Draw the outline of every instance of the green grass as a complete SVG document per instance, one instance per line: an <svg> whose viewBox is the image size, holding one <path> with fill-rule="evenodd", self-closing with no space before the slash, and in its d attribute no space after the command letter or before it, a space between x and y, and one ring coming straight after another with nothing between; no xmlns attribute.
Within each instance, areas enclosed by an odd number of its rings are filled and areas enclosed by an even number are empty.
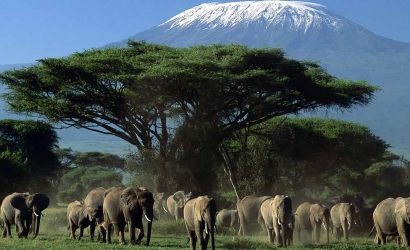
<svg viewBox="0 0 410 250"><path fill-rule="evenodd" d="M184 225L182 221L177 223L174 221L155 221L153 227L151 242L149 247L143 246L119 245L117 237L113 236L113 244L108 244L92 242L89 239L88 229L85 232L84 238L80 240L73 240L69 239L69 234L65 220L65 208L52 208L45 211L46 216L42 220L39 236L35 240L31 239L18 239L13 231L13 239L5 238L0 238L0 249L42 249L65 250L98 249L175 249L189 249L189 243L188 243ZM216 235L216 249L278 249L268 242L265 236L242 237L232 240L232 231L223 231L228 234ZM333 242L329 245L323 244L307 246L298 245L292 246L286 249L333 249L337 250L358 249L362 250L373 249L402 249L394 244L389 244L385 246L379 246L368 240L359 238L355 238L350 242ZM126 232L126 241L128 236Z"/></svg>

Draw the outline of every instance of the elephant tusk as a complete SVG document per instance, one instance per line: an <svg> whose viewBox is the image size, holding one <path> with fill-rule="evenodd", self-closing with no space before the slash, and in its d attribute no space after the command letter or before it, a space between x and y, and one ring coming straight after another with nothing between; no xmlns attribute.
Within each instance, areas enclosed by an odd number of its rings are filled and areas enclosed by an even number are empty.
<svg viewBox="0 0 410 250"><path fill-rule="evenodd" d="M145 218L148 222L152 222L153 221L149 219L146 214L144 214Z"/></svg>
<svg viewBox="0 0 410 250"><path fill-rule="evenodd" d="M167 214L168 212L164 205L162 205L163 209Z"/></svg>
<svg viewBox="0 0 410 250"><path fill-rule="evenodd" d="M208 234L208 226L206 222L205 223L205 233Z"/></svg>
<svg viewBox="0 0 410 250"><path fill-rule="evenodd" d="M350 230L351 226L350 222L348 222L348 230Z"/></svg>
<svg viewBox="0 0 410 250"><path fill-rule="evenodd" d="M148 222L152 222L153 221L149 219L146 214L144 214L145 218Z"/></svg>
<svg viewBox="0 0 410 250"><path fill-rule="evenodd" d="M39 217L41 215L38 215L34 210L33 212L36 217Z"/></svg>
<svg viewBox="0 0 410 250"><path fill-rule="evenodd" d="M282 223L280 221L279 217L277 220L279 226L280 225L281 227Z"/></svg>

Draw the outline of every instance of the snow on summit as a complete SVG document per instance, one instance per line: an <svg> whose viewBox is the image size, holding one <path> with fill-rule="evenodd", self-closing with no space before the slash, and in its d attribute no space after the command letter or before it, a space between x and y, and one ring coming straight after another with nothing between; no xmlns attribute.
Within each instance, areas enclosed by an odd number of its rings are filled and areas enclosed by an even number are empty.
<svg viewBox="0 0 410 250"><path fill-rule="evenodd" d="M267 29L271 26L279 25L288 29L305 32L311 28L319 28L325 26L332 29L337 29L343 25L344 20L336 15L332 14L322 5L313 3L296 1L278 1L249 1L222 3L205 3L187 10L175 16L161 25L169 29L178 28L187 28L193 26L200 26L204 29L211 29L223 27L232 27L236 25L247 24L257 22L265 24Z"/></svg>

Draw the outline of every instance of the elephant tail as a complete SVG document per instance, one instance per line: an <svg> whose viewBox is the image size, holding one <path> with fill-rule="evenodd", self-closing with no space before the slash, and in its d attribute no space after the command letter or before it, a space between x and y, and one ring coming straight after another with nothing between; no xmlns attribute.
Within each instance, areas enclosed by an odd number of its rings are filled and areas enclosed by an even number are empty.
<svg viewBox="0 0 410 250"><path fill-rule="evenodd" d="M368 236L367 235L367 239L369 239L373 233L375 229L375 226L373 226Z"/></svg>

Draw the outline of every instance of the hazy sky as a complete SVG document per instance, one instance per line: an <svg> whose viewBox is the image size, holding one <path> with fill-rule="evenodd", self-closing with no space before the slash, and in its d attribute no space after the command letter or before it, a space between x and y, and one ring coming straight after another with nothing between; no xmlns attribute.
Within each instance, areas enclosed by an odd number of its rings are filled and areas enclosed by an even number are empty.
<svg viewBox="0 0 410 250"><path fill-rule="evenodd" d="M114 41L122 40L163 22L182 11L202 3L216 1L191 0L57 0L0 0L0 65L32 62L39 58L64 56L76 51L82 51L87 48L98 47ZM363 26L376 33L393 39L410 43L410 0L318 0L313 2L323 4L333 11Z"/></svg>

